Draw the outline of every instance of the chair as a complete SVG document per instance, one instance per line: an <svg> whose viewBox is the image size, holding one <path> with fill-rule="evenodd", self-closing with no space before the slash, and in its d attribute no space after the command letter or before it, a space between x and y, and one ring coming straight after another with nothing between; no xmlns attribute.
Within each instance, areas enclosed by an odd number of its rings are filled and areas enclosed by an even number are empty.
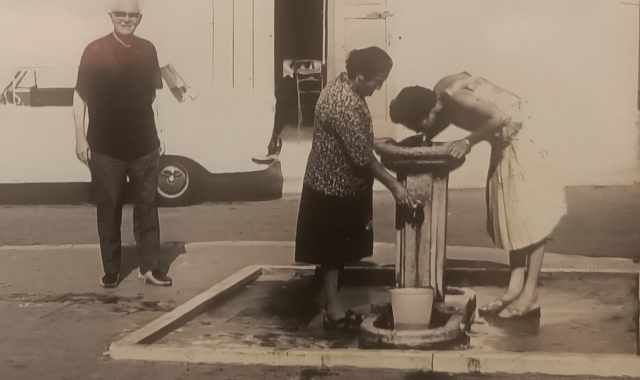
<svg viewBox="0 0 640 380"><path fill-rule="evenodd" d="M298 129L301 128L303 121L303 99L306 95L311 94L319 95L324 85L322 70L322 64L320 60L301 59L294 62L294 73L296 82L298 114Z"/></svg>

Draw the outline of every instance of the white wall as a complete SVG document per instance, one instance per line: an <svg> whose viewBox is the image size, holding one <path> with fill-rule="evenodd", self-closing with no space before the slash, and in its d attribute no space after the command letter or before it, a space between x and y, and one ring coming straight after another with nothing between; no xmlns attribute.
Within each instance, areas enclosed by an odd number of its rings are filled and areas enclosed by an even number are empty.
<svg viewBox="0 0 640 380"><path fill-rule="evenodd" d="M538 122L535 126L541 143L545 144L554 157L553 164L561 168L568 185L629 183L635 179L637 170L638 133L635 125L638 58L638 8L618 1L594 0L395 0L390 7L393 13L391 53L394 59L393 75L395 92L407 85L419 84L430 87L442 76L462 70L483 76L525 97L534 105ZM467 164L452 176L452 187L482 186L485 177L488 147L479 145L470 156ZM461 130L452 130L443 135L443 140L464 135Z"/></svg>
<svg viewBox="0 0 640 380"><path fill-rule="evenodd" d="M143 20L136 34L151 40L157 47L161 63L173 63L192 83L213 80L215 71L216 88L230 87L233 82L237 88L273 90L273 0L190 0L184 3L173 0L148 0L143 2ZM86 43L111 32L112 26L107 14L107 1L65 0L0 0L0 46L2 50L0 68L2 75L15 66L55 66L75 70Z"/></svg>

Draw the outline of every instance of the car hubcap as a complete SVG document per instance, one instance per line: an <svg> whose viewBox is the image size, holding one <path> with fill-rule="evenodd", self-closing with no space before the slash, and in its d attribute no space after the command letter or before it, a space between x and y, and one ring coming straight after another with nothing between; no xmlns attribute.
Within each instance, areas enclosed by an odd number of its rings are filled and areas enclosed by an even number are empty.
<svg viewBox="0 0 640 380"><path fill-rule="evenodd" d="M175 199L183 195L187 190L189 186L189 177L187 172L181 168L173 165L170 165L163 167L159 174L158 189L158 193L165 198Z"/></svg>

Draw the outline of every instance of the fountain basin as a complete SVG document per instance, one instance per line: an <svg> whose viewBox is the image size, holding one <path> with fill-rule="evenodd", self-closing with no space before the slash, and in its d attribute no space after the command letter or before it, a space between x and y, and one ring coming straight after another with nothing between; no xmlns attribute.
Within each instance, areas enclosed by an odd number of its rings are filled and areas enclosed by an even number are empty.
<svg viewBox="0 0 640 380"><path fill-rule="evenodd" d="M446 149L444 143L438 142L427 142L420 139L419 136L413 136L399 142L389 139L379 140L374 145L375 151L380 155L383 165L391 170L404 176L413 174L450 172L458 168L465 162L464 158L460 159L456 159L449 154Z"/></svg>
<svg viewBox="0 0 640 380"><path fill-rule="evenodd" d="M390 304L377 308L379 313L373 313L364 320L361 326L361 331L359 342L360 348L391 348L414 349L425 349L446 348L450 345L465 344L467 340L465 336L473 322L476 306L476 296L472 289L447 287L448 303L434 303L431 318L431 322L428 327L414 328L400 328L393 320L394 315Z"/></svg>

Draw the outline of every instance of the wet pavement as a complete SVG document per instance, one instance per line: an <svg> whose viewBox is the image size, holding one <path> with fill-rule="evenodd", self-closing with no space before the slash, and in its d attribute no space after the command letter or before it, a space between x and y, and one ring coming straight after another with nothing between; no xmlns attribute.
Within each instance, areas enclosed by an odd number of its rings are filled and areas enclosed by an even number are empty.
<svg viewBox="0 0 640 380"><path fill-rule="evenodd" d="M540 293L542 318L517 321L507 321L495 318L477 319L471 328L469 345L455 346L452 350L470 350L493 352L516 352L630 354L636 354L637 322L635 318L637 307L637 275L600 273L544 273ZM320 315L322 303L318 296L318 289L313 280L313 272L300 270L267 270L262 276L236 293L217 303L185 325L164 337L156 343L183 347L196 346L220 349L224 347L235 348L267 347L281 350L302 349L356 349L360 347L357 332L327 332L322 327ZM389 286L374 280L371 286L351 286L347 283L343 290L345 299L349 300L346 307L365 313L390 302L388 292ZM486 285L470 287L478 296L479 304L483 304L501 295L502 287Z"/></svg>

